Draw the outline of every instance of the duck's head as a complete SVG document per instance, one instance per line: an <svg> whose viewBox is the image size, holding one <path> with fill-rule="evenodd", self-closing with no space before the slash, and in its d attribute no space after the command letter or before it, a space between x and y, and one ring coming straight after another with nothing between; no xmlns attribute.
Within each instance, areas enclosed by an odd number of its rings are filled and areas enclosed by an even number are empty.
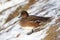
<svg viewBox="0 0 60 40"><path fill-rule="evenodd" d="M27 11L21 11L21 17L23 18L27 18L29 16Z"/></svg>

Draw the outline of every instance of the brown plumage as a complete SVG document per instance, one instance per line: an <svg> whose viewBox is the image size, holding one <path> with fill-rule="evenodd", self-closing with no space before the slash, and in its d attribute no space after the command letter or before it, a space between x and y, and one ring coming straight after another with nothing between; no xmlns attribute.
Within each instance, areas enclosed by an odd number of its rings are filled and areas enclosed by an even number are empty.
<svg viewBox="0 0 60 40"><path fill-rule="evenodd" d="M48 22L50 22L50 17L42 17L31 15L29 15L27 11L22 11L21 13L21 17L22 17L20 21L21 22L19 22L22 27L23 28L28 27L35 28L36 28L45 24ZM28 28L28 29L29 29L30 28Z"/></svg>

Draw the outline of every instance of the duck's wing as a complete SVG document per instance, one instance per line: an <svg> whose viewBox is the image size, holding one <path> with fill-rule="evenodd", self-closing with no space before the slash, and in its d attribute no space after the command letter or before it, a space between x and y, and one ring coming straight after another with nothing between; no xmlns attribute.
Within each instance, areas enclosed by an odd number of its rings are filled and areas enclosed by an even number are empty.
<svg viewBox="0 0 60 40"><path fill-rule="evenodd" d="M40 22L37 18L36 16L30 16L26 19L29 21L33 22L40 23Z"/></svg>
<svg viewBox="0 0 60 40"><path fill-rule="evenodd" d="M51 17L42 17L36 16L32 16L30 17L32 21L41 22L41 21L44 22L52 20L51 19Z"/></svg>

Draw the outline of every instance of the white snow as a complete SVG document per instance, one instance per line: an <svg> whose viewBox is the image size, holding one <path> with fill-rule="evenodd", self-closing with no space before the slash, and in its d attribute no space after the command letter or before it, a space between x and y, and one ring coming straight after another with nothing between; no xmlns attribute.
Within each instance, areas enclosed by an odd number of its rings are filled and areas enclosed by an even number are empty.
<svg viewBox="0 0 60 40"><path fill-rule="evenodd" d="M12 0L6 3L1 5L0 10L0 12L3 10L16 5L20 3L26 1L24 0Z"/></svg>

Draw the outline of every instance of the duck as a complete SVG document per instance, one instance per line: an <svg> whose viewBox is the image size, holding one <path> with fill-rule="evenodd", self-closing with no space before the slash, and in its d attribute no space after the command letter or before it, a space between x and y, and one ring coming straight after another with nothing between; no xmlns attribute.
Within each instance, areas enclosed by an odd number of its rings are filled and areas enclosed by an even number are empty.
<svg viewBox="0 0 60 40"><path fill-rule="evenodd" d="M51 17L44 17L32 15L28 15L30 14L26 11L25 10L21 11L21 16L20 14L21 19L19 20L19 24L20 24L22 29L31 30L38 27L41 27L47 23L51 21Z"/></svg>

